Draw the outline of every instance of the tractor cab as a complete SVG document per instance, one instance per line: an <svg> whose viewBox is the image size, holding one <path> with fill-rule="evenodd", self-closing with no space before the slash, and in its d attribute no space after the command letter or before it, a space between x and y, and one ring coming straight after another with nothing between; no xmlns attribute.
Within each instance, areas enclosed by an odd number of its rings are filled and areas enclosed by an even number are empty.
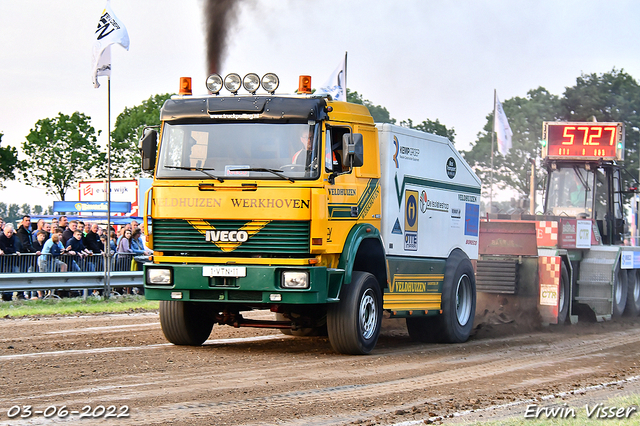
<svg viewBox="0 0 640 426"><path fill-rule="evenodd" d="M623 239L625 223L622 206L621 177L620 166L613 161L599 161L595 162L556 160L546 160L545 165L548 177L546 185L544 213L548 215L564 217L573 217L581 219L594 219L604 243L610 245L619 244Z"/></svg>

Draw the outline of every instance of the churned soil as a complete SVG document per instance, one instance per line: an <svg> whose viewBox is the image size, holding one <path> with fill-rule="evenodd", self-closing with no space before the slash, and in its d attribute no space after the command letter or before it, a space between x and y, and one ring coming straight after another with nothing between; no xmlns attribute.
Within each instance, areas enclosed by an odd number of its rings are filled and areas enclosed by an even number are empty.
<svg viewBox="0 0 640 426"><path fill-rule="evenodd" d="M640 318L550 327L519 323L497 316L477 325L470 340L462 344L422 344L411 341L403 321L387 319L377 347L369 356L347 356L334 353L327 337L291 337L274 330L215 326L209 340L201 347L181 347L166 343L156 313L13 319L0 319L0 424L41 424L65 420L72 423L84 412L95 418L83 419L83 424L108 424L100 406L114 406L111 413L129 415L118 419L118 424L307 425L391 424L456 423L464 419L476 421L507 415L523 417L527 401L536 401L557 393L567 401L586 393L584 389L605 383L592 398L605 398L623 389L636 392L640 373ZM80 413L44 418L62 407ZM270 312L256 312L255 317L271 317ZM31 414L26 416L25 406L30 406Z"/></svg>

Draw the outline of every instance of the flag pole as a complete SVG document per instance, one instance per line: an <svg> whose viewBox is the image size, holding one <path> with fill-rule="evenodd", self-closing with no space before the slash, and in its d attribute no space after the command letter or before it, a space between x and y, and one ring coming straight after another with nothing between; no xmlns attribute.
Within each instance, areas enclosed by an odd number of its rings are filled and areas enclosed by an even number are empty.
<svg viewBox="0 0 640 426"><path fill-rule="evenodd" d="M493 197L493 183L494 161L494 146L495 132L496 110L496 89L494 89L494 113L492 130L491 149L491 161L490 184L490 198L489 213L492 213L493 201L492 203Z"/></svg>
<svg viewBox="0 0 640 426"><path fill-rule="evenodd" d="M110 247L111 211L110 205L111 201L111 163L110 165L111 157L111 136L110 132L111 112L111 106L110 97L111 99L110 74L108 77L108 131L107 154L107 237L105 243L105 253L107 253L105 261L105 282L104 291L105 299L109 299L111 292L110 279L111 259L112 255Z"/></svg>

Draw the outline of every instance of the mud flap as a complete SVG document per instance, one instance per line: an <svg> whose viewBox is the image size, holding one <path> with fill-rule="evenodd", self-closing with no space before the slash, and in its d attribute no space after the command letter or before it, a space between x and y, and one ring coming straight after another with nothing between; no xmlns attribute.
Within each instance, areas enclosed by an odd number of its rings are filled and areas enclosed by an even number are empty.
<svg viewBox="0 0 640 426"><path fill-rule="evenodd" d="M539 256L538 261L539 295L538 304L538 309L543 323L554 324L558 323L559 306L560 296L560 287L562 260L561 256Z"/></svg>

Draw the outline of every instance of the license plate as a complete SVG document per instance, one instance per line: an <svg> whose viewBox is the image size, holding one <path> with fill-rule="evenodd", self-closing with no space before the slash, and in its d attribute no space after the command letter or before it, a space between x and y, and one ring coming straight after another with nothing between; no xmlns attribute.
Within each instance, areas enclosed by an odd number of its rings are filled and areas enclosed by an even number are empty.
<svg viewBox="0 0 640 426"><path fill-rule="evenodd" d="M203 266L203 276L212 277L246 277L246 267L238 266Z"/></svg>

